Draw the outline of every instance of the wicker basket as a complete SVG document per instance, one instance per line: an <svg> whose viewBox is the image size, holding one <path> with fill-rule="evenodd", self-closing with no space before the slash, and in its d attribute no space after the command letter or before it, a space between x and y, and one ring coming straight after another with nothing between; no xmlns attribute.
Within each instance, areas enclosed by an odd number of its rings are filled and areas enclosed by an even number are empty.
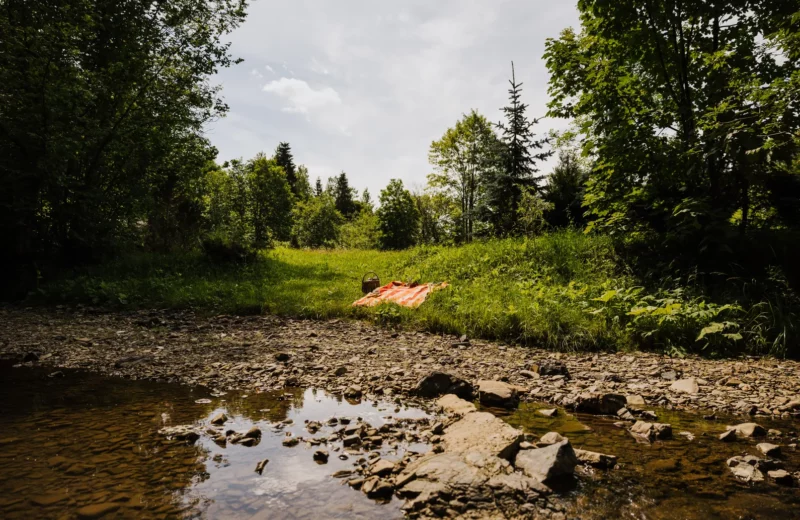
<svg viewBox="0 0 800 520"><path fill-rule="evenodd" d="M371 292L381 286L379 278L376 272L367 272L362 278L361 289L362 287L362 293L366 294ZM373 276L368 276L369 275L375 275Z"/></svg>

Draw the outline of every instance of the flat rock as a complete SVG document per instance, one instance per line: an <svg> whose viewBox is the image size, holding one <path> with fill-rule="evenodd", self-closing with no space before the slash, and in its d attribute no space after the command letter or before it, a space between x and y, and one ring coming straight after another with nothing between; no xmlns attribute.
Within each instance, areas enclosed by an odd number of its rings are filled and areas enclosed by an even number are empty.
<svg viewBox="0 0 800 520"><path fill-rule="evenodd" d="M478 382L478 394L480 403L485 406L493 406L507 408L513 408L517 406L519 402L517 389L508 384L500 381L488 380L482 380Z"/></svg>
<svg viewBox="0 0 800 520"><path fill-rule="evenodd" d="M616 466L618 458L615 456L601 453L578 449L574 449L575 455L580 463L603 469L610 469Z"/></svg>
<svg viewBox="0 0 800 520"><path fill-rule="evenodd" d="M732 429L725 432L724 432L719 435L719 439L722 441L727 442L735 441L736 439L736 430Z"/></svg>
<svg viewBox="0 0 800 520"><path fill-rule="evenodd" d="M741 456L728 459L727 464L728 467L735 477L746 482L760 482L764 480L764 476L759 468L761 460L756 457L748 456Z"/></svg>
<svg viewBox="0 0 800 520"><path fill-rule="evenodd" d="M671 391L679 393L694 394L698 393L699 387L696 378L687 378L674 381L669 387Z"/></svg>
<svg viewBox="0 0 800 520"><path fill-rule="evenodd" d="M382 459L375 463L370 470L371 475L383 476L387 476L391 474L395 468L395 464L385 459Z"/></svg>
<svg viewBox="0 0 800 520"><path fill-rule="evenodd" d="M781 454L781 450L780 446L769 443L760 443L755 447L763 454L768 457L779 457Z"/></svg>
<svg viewBox="0 0 800 520"><path fill-rule="evenodd" d="M77 510L77 516L81 519L94 519L103 517L118 510L121 504L109 502L107 503L94 504L85 506Z"/></svg>
<svg viewBox="0 0 800 520"><path fill-rule="evenodd" d="M476 408L474 404L458 397L454 394L448 394L443 396L436 401L436 405L444 411L445 413L457 415L464 415L468 413L476 411Z"/></svg>
<svg viewBox="0 0 800 520"><path fill-rule="evenodd" d="M484 412L473 412L466 415L461 419L447 427L441 439L445 452L460 453L472 452L499 457L510 460L518 450L523 436L522 432L514 428L492 414Z"/></svg>
<svg viewBox="0 0 800 520"><path fill-rule="evenodd" d="M543 416L548 417L554 417L558 415L558 409L555 408L551 409L540 409L536 412Z"/></svg>
<svg viewBox="0 0 800 520"><path fill-rule="evenodd" d="M344 392L344 397L351 399L358 399L362 397L363 393L361 386L357 385L350 385Z"/></svg>
<svg viewBox="0 0 800 520"><path fill-rule="evenodd" d="M165 427L159 430L159 434L178 440L184 440L191 443L195 442L200 436L199 432L194 427L185 425Z"/></svg>
<svg viewBox="0 0 800 520"><path fill-rule="evenodd" d="M736 425L728 427L729 430L735 430L737 436L748 438L755 437L761 437L766 436L767 432L764 428L756 423L743 423Z"/></svg>
<svg viewBox="0 0 800 520"><path fill-rule="evenodd" d="M644 397L640 395L626 395L626 407L633 409L639 409L644 407L647 405Z"/></svg>
<svg viewBox="0 0 800 520"><path fill-rule="evenodd" d="M210 420L210 424L220 426L218 425L223 425L228 419L227 415L221 412L216 415Z"/></svg>
<svg viewBox="0 0 800 520"><path fill-rule="evenodd" d="M417 396L427 398L431 398L446 394L454 394L459 397L465 399L472 399L474 395L474 389L472 385L465 380L447 373L438 371L434 371L423 377L414 388L411 393Z"/></svg>
<svg viewBox="0 0 800 520"><path fill-rule="evenodd" d="M565 439L555 444L542 448L521 451L516 457L515 466L523 471L525 475L543 482L559 477L572 475L575 467L578 463L577 457L569 441Z"/></svg>
<svg viewBox="0 0 800 520"><path fill-rule="evenodd" d="M779 484L786 485L793 485L793 480L792 475L784 470L780 469L778 470L772 470L767 472L768 477L772 480Z"/></svg>
<svg viewBox="0 0 800 520"><path fill-rule="evenodd" d="M672 436L672 430L671 425L659 423L651 423L643 421L637 421L629 430L632 434L647 439L648 441L670 439Z"/></svg>
<svg viewBox="0 0 800 520"><path fill-rule="evenodd" d="M617 394L605 393L584 393L579 395L575 403L575 409L579 412L601 415L614 415L622 408L626 406L627 400L625 396Z"/></svg>

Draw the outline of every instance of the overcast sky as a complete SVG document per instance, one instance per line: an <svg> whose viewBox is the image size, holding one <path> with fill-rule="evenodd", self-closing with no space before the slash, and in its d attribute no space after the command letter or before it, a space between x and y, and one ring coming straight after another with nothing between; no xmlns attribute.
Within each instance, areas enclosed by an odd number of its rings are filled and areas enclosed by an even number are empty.
<svg viewBox="0 0 800 520"><path fill-rule="evenodd" d="M523 100L530 104L529 115L540 116L546 112L548 75L542 59L545 38L556 37L563 28L579 25L574 2L509 0L453 0L386 2L354 0L305 0L277 1L257 0L251 3L245 23L231 37L233 54L246 61L221 72L217 78L230 109L228 116L210 125L207 135L219 150L219 162L239 157L250 158L260 151L272 153L280 140L290 142L296 163L308 166L312 183L318 175L324 180L345 170L354 188L368 187L374 199L391 178L401 178L408 187L423 186L430 168L427 158L429 145L473 107L494 122L501 120L500 108L506 104L511 60L515 62L517 78L523 82ZM565 121L544 119L536 129L541 133L566 127Z"/></svg>

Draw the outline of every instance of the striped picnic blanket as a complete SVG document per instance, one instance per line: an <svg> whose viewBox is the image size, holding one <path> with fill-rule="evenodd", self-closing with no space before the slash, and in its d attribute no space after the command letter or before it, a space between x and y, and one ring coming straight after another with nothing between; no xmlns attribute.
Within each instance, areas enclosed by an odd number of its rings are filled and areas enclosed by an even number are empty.
<svg viewBox="0 0 800 520"><path fill-rule="evenodd" d="M386 302L393 302L403 306L413 308L418 306L424 302L430 292L448 286L446 282L439 283L417 284L408 284L398 281L394 281L376 289L353 303L353 306L374 306Z"/></svg>

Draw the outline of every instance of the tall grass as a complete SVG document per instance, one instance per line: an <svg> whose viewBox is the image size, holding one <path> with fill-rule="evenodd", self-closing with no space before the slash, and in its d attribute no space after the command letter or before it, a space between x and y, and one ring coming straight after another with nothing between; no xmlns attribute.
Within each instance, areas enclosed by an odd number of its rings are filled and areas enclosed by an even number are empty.
<svg viewBox="0 0 800 520"><path fill-rule="evenodd" d="M765 303L755 311L719 302L706 302L702 297L679 290L662 290L648 294L622 266L610 238L566 230L547 234L537 238L491 240L458 247L428 246L397 252L349 250L313 251L284 248L261 252L255 262L240 266L215 266L198 254L130 256L51 284L33 298L42 301L69 301L129 307L194 308L205 312L266 313L309 318L348 317L371 320L387 326L420 329L516 342L560 350L624 349L644 347L677 353L707 349L707 353L719 353L773 342L782 349L781 354L792 355L786 338L765 338L757 329L766 329ZM360 281L365 271L378 271L384 284L391 279L412 282L449 282L449 288L434 293L416 310L386 304L370 309L352 307L352 302L361 296ZM742 330L750 322L754 329Z"/></svg>

